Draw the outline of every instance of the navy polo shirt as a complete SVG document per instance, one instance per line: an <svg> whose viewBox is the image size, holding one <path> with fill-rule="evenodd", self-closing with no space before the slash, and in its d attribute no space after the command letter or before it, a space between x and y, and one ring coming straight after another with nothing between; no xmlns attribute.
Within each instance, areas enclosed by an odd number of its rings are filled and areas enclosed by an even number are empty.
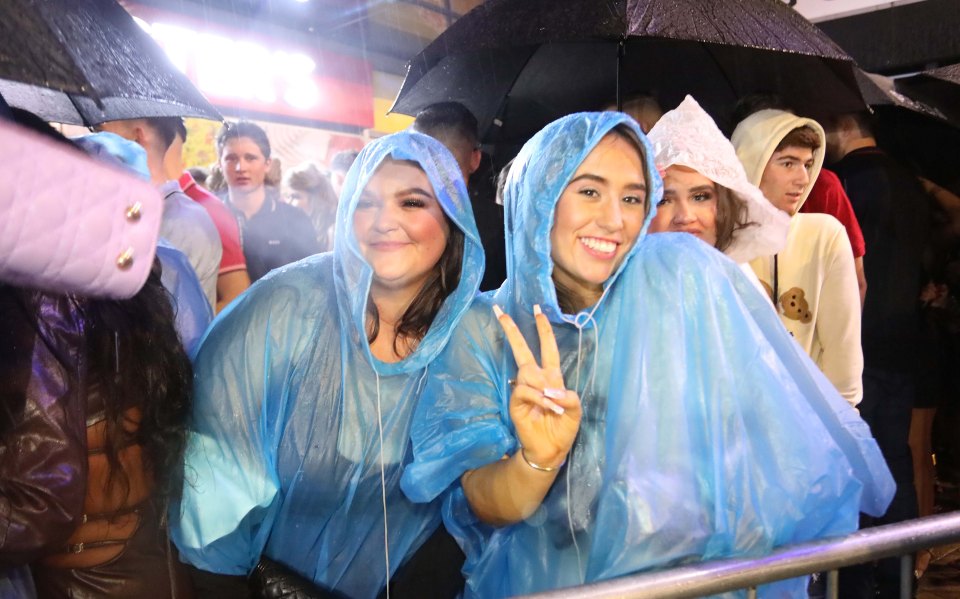
<svg viewBox="0 0 960 599"><path fill-rule="evenodd" d="M248 219L227 200L225 202L236 215L240 228L242 246L251 282L258 280L271 270L296 261L319 252L316 233L307 214L300 209L280 201L278 192L274 189L267 188L265 200L260 210Z"/></svg>

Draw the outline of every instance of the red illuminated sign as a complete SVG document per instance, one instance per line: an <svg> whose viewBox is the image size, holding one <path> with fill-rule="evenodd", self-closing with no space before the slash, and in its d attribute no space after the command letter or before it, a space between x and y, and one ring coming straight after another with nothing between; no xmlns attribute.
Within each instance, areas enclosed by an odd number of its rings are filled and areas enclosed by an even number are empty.
<svg viewBox="0 0 960 599"><path fill-rule="evenodd" d="M226 112L247 110L365 128L373 127L372 71L368 62L351 56L292 44L255 34L244 33L212 23L136 5L127 5L128 9L167 53L171 60L213 103Z"/></svg>

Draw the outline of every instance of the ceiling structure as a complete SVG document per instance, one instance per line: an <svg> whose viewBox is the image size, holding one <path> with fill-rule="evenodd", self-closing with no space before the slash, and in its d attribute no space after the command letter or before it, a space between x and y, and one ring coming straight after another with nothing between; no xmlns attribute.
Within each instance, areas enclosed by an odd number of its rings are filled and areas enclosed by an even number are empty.
<svg viewBox="0 0 960 599"><path fill-rule="evenodd" d="M842 18L922 1L923 0L793 0L795 9L812 22L818 22Z"/></svg>
<svg viewBox="0 0 960 599"><path fill-rule="evenodd" d="M241 24L264 35L277 35L360 56L382 72L403 75L406 62L462 14L481 4L483 0L136 0L136 3L201 19L229 25Z"/></svg>

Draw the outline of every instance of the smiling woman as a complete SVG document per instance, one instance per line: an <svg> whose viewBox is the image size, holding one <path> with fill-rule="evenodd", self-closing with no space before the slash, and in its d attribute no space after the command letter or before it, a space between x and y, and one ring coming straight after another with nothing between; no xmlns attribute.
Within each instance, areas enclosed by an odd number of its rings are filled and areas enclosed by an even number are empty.
<svg viewBox="0 0 960 599"><path fill-rule="evenodd" d="M204 572L246 576L262 559L278 562L312 584L348 597L375 598L434 532L440 522L439 504L414 504L401 495L398 484L404 466L412 460L408 428L429 365L443 347L474 296L483 272L483 253L457 162L439 142L420 134L405 132L377 139L365 148L348 172L338 210L334 252L314 256L268 275L235 302L211 329L197 355L196 407L187 458L189 477L180 511L173 512L173 535L184 559ZM429 579L431 596L442 596L435 570ZM461 582L457 563L444 572ZM427 590L406 588L407 596L425 596ZM456 551L444 553L443 559L456 558Z"/></svg>
<svg viewBox="0 0 960 599"><path fill-rule="evenodd" d="M663 199L658 203L656 216L651 224L651 232L659 232L668 231L689 233L720 249L718 241L717 217L720 189L715 183L693 169L684 166L676 165L668 167L663 175L664 185Z"/></svg>
<svg viewBox="0 0 960 599"><path fill-rule="evenodd" d="M368 308L370 318L366 324L373 355L384 362L396 362L413 350L428 328L439 306L459 280L464 239L462 232L450 223L434 193L425 171L414 162L387 159L378 168L361 194L353 219L353 227L361 253L373 271Z"/></svg>
<svg viewBox="0 0 960 599"><path fill-rule="evenodd" d="M646 214L646 188L642 153L639 143L629 130L622 128L609 133L583 161L557 202L554 225L550 237L554 266L553 277L560 305L566 312L572 313L595 304L602 292L603 285L616 270L640 233Z"/></svg>
<svg viewBox="0 0 960 599"><path fill-rule="evenodd" d="M860 510L882 513L893 490L888 472L866 426L796 346L762 296L732 262L691 235L644 235L662 191L651 148L635 122L621 113L579 113L554 121L524 145L511 167L504 188L508 277L499 290L477 297L430 368L411 429L415 460L403 472L402 489L414 501L444 500L443 521L465 552L466 597L493 598L527 594L701 560L766 554L775 546L855 530ZM806 580L779 582L769 596L806 597Z"/></svg>

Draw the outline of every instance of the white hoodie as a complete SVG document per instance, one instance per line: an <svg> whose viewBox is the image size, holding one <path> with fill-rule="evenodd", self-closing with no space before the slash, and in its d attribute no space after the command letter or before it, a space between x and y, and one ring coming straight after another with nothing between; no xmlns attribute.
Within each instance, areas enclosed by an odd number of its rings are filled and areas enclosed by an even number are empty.
<svg viewBox="0 0 960 599"><path fill-rule="evenodd" d="M855 406L862 400L862 381L863 359L860 334L860 301L852 250L844 227L830 215L797 213L792 217L785 248L775 256L762 256L751 261L750 265L772 298L775 287L779 296L776 307L784 325L848 402ZM766 167L777 146L791 130L807 125L819 134L822 146L816 152L809 182L801 198L800 205L806 200L822 166L825 137L822 127L815 121L777 110L764 110L753 114L738 125L731 139L750 181L758 186Z"/></svg>

